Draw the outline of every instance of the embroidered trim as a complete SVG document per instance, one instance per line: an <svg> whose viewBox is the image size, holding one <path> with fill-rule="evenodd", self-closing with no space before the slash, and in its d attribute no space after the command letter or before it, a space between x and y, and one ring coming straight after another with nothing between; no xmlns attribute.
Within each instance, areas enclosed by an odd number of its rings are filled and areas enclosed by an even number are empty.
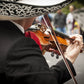
<svg viewBox="0 0 84 84"><path fill-rule="evenodd" d="M66 6L70 3L72 2L72 0L68 0L64 2L54 6L46 7L32 6L30 5L20 4L9 2L4 1L0 1L0 15L12 16L25 17L32 17L42 15L46 13L56 12L57 10Z"/></svg>

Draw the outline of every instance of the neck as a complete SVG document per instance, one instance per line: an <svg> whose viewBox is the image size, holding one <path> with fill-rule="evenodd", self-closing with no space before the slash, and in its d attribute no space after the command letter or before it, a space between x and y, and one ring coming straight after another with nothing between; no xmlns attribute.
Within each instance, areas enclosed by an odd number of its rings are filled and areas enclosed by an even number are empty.
<svg viewBox="0 0 84 84"><path fill-rule="evenodd" d="M15 20L13 21L15 22L23 27L25 31L27 29L32 25L34 18L27 18L27 19Z"/></svg>
<svg viewBox="0 0 84 84"><path fill-rule="evenodd" d="M25 24L27 23L23 20L25 19L21 20L15 20L13 21L20 25L25 29Z"/></svg>

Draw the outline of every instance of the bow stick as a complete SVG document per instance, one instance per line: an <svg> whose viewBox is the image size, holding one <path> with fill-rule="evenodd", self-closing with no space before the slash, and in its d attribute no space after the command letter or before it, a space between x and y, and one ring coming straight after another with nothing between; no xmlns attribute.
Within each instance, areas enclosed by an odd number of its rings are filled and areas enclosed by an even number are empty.
<svg viewBox="0 0 84 84"><path fill-rule="evenodd" d="M76 80L70 67L68 63L66 58L65 57L61 48L57 39L56 34L54 31L50 21L48 15L44 15L43 18L44 21L47 27L47 28L51 28L52 33L50 32L51 35L56 45L58 50L59 50L60 54L63 58L63 60L69 72L69 73L73 80L74 84L78 84ZM54 34L55 40L53 37ZM52 34L53 32L53 36Z"/></svg>

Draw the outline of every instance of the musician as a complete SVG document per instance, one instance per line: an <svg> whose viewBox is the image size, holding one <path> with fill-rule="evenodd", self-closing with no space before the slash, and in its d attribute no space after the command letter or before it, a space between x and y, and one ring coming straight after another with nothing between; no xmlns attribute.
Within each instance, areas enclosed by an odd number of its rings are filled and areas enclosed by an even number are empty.
<svg viewBox="0 0 84 84"><path fill-rule="evenodd" d="M62 59L61 61L60 61L55 65L50 68L49 67L44 57L43 56L41 51L39 47L33 39L26 37L25 38L24 31L25 29L31 26L32 23L35 18L33 17L35 13L36 14L35 16L41 14L41 11L38 11L38 14L35 11L33 15L32 13L34 12L29 11L30 13L27 18L26 14L21 10L21 13L20 11L21 7L25 9L23 9L24 12L27 6L30 8L31 8L31 6L35 9L35 10L40 8L42 6L37 6L35 7L37 4L33 3L34 4L34 7L33 6L33 5L28 5L29 4L33 4L29 2L31 2L34 0L29 1L29 0L26 2L27 1L21 1L17 3L15 2L0 1L0 9L4 9L4 11L2 10L0 10L1 11L0 16L0 83L2 84L6 83L11 84L15 84L19 83L28 84L61 84L69 80L71 77ZM77 36L73 36L70 38L74 38L73 44L69 44L71 45L66 49L65 56L67 60L74 75L76 75L76 73L72 64L74 63L78 55L79 54L82 47L82 39L81 35L75 35ZM58 2L54 3L54 7L57 6L57 3L61 4L62 6L62 1L63 3L68 1L63 1L61 0L61 2ZM45 6L44 4L43 8L41 8L44 14ZM8 11L8 6L10 6L8 5L12 6ZM12 9L11 8L13 8L16 7L16 9L12 11ZM49 9L52 6L53 8L53 5L52 5L48 3L50 5ZM18 8L17 10L17 7L20 7L20 9ZM40 3L41 1L38 3L41 5ZM2 15L2 11L4 12ZM19 15L17 14L21 14L22 15ZM46 1L48 2L50 0ZM15 12L19 11L18 12L18 13ZM26 3L28 2L28 4ZM17 17L15 16L17 15ZM46 14L46 11L45 12ZM27 13L28 15L28 12Z"/></svg>

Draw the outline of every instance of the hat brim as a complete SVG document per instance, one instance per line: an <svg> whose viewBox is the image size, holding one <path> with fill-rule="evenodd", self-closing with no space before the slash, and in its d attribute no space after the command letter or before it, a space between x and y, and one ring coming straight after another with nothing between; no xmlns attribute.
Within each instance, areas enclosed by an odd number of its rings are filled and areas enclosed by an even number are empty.
<svg viewBox="0 0 84 84"><path fill-rule="evenodd" d="M32 5L20 3L17 3L5 1L0 1L0 20L15 20L25 18L35 17L49 13L56 12L57 10L62 8L66 6L72 2L74 0L67 0L58 4L48 6L44 6Z"/></svg>

